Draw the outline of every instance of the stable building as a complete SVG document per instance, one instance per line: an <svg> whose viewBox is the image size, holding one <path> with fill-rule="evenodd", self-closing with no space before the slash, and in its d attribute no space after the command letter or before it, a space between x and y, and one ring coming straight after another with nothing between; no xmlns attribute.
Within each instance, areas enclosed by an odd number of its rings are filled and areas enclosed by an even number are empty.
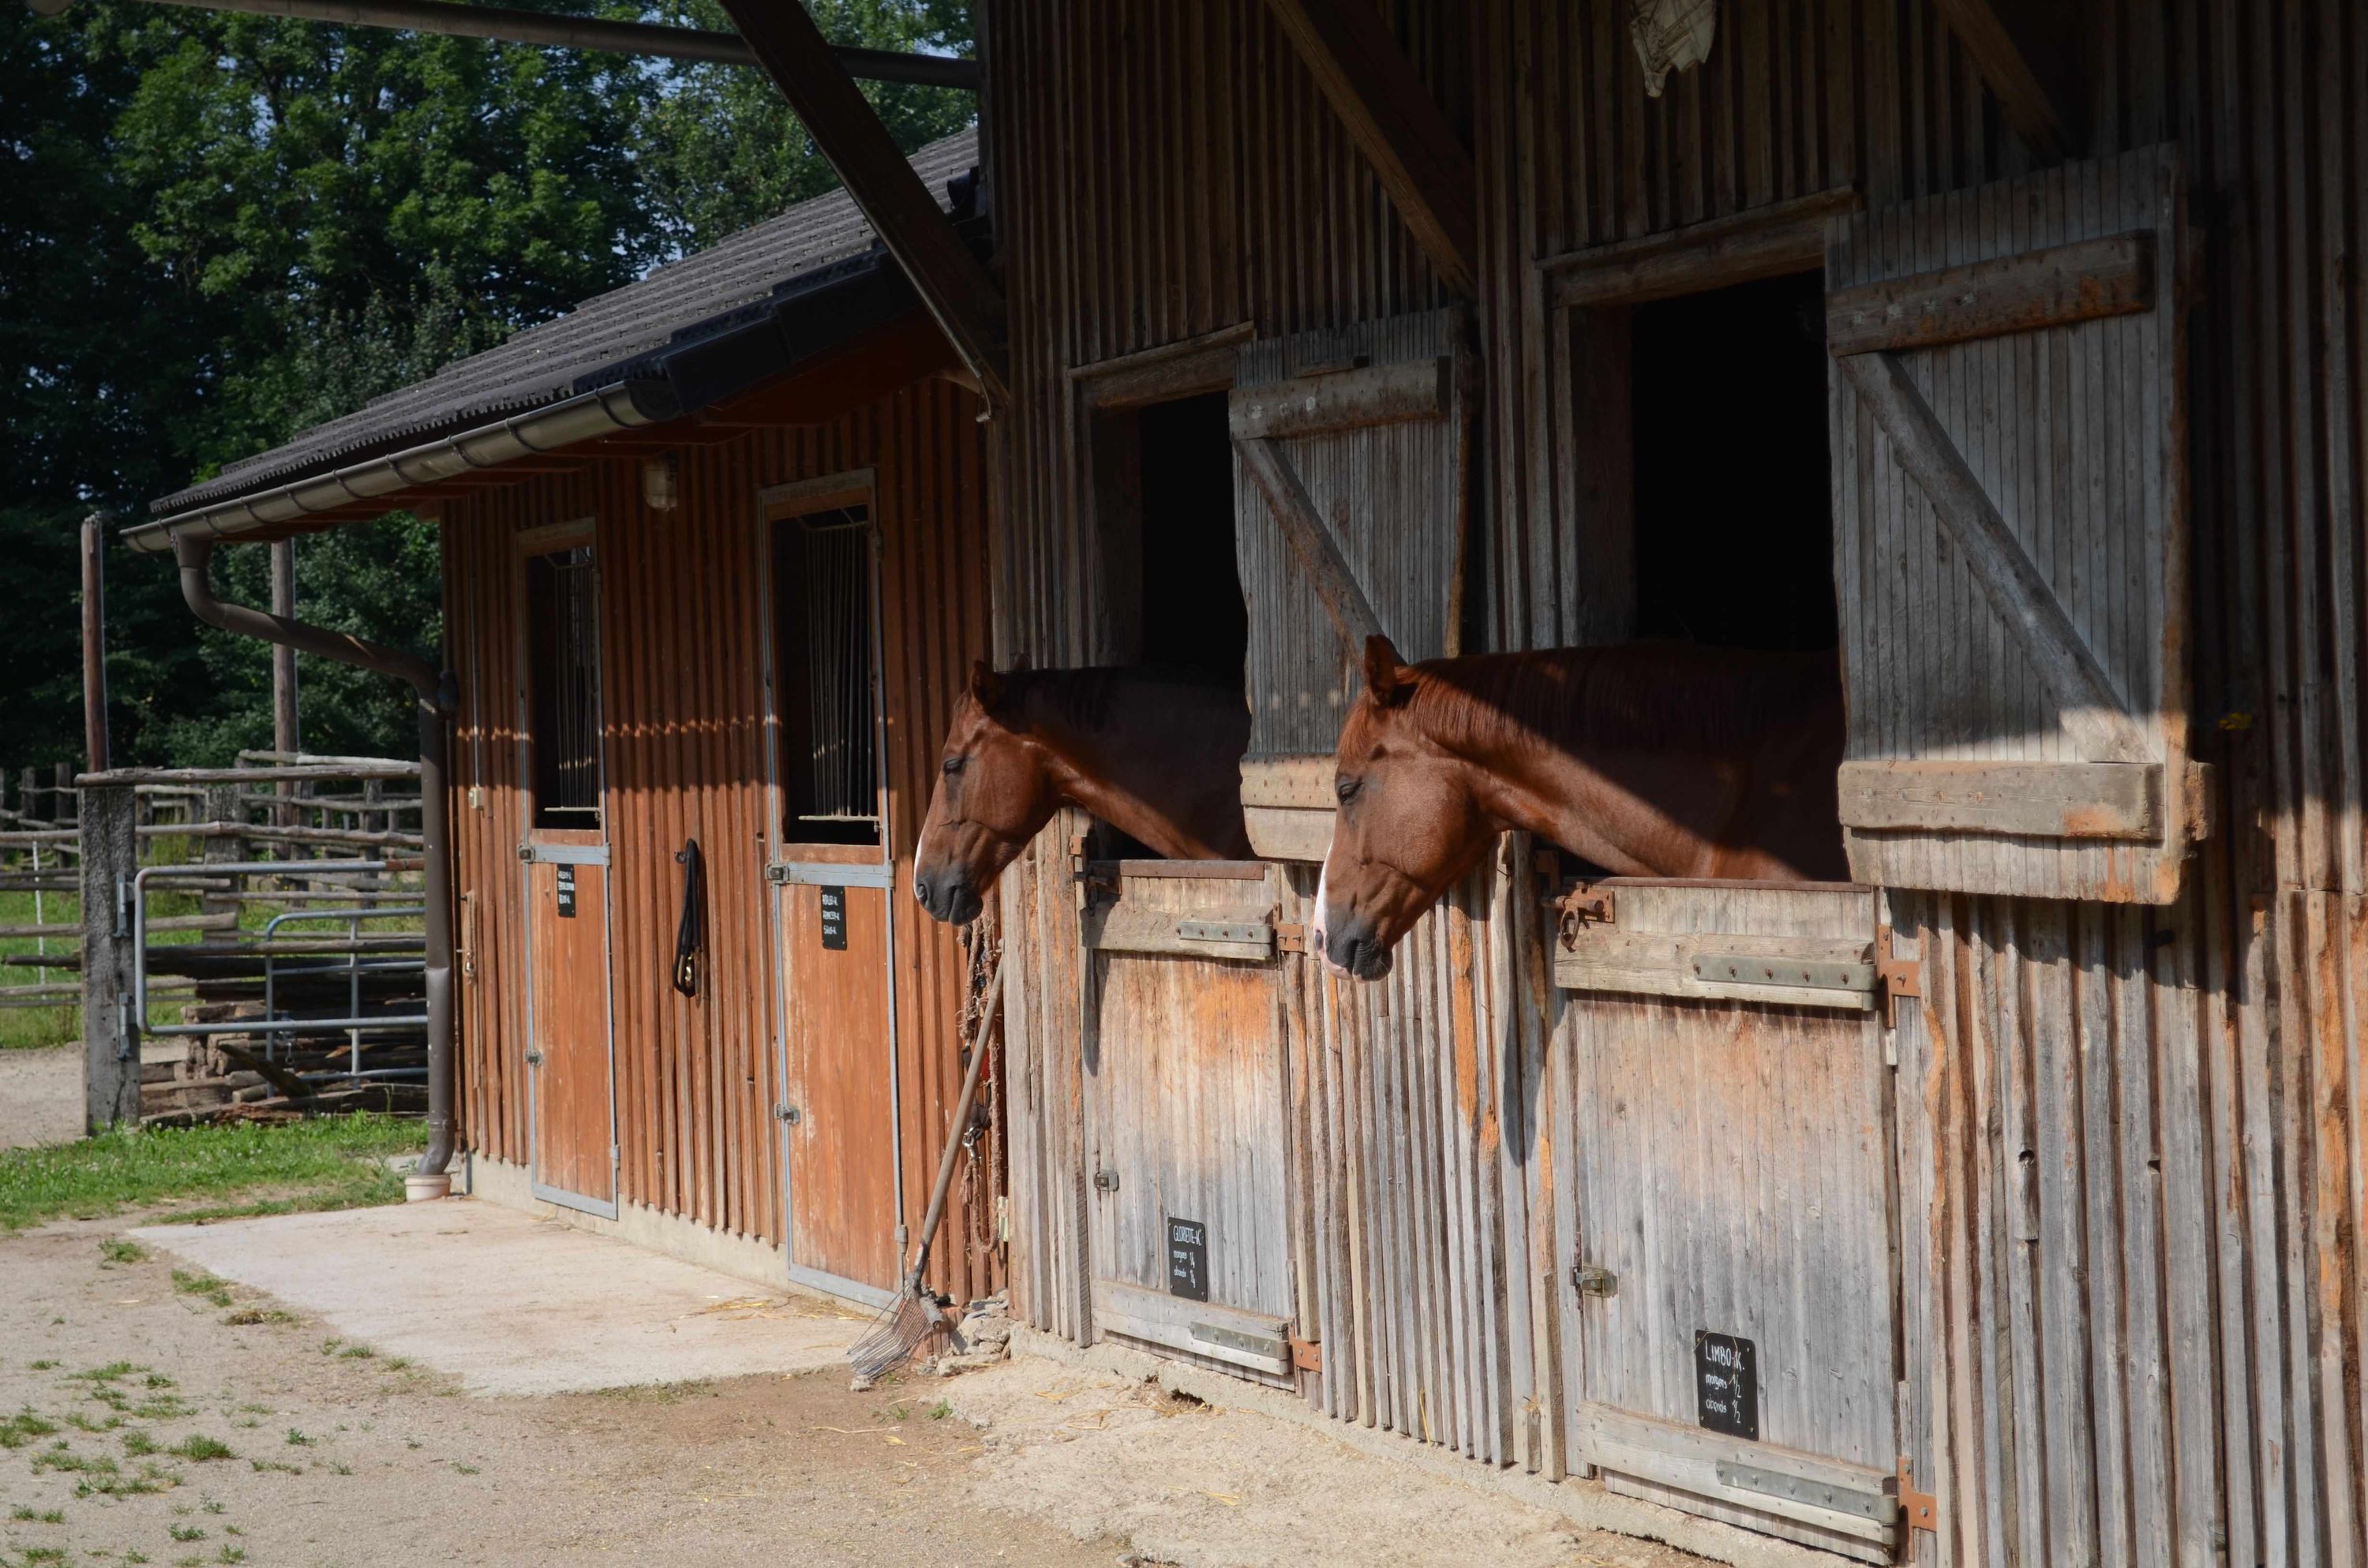
<svg viewBox="0 0 2368 1568"><path fill-rule="evenodd" d="M1254 733L1242 789L1260 860L1229 868L1124 859L1072 820L1006 875L1012 1245L1018 1310L1057 1340L1121 1345L1291 1390L1338 1420L1868 1562L2346 1562L2368 1553L2362 1261L2368 860L2363 855L2361 233L2368 45L2354 7L2321 2L2044 10L1966 0L1698 5L1008 0L985 8L986 176L1000 212L1009 391L998 582L996 653L1056 665L1139 658L1175 617L1144 585L1202 584L1212 646L1236 574ZM1515 835L1404 942L1384 982L1346 982L1304 949L1330 803L1329 756L1373 624L1410 657L1662 638L1834 652L1848 697L1847 884L1749 885L1600 878ZM1231 506L1156 517L1152 471L1231 475Z"/></svg>
<svg viewBox="0 0 2368 1568"><path fill-rule="evenodd" d="M165 499L132 541L155 548L190 533L231 542L279 538L407 509L438 520L442 542L460 1134L468 1188L735 1270L880 1303L901 1280L962 1080L973 955L901 895L952 698L988 642L986 489L979 405L943 338L844 192L818 198ZM996 1289L996 1140L986 1137L952 1199L932 1282L960 1299ZM923 148L912 165L968 244L985 243L973 133ZM682 950L687 903L702 930Z"/></svg>

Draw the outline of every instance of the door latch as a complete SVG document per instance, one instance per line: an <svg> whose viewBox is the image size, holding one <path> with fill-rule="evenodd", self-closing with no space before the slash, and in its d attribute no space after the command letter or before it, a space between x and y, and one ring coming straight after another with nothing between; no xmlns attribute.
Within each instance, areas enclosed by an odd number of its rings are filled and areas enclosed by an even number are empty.
<svg viewBox="0 0 2368 1568"><path fill-rule="evenodd" d="M1902 997L1923 997L1920 961L1895 956L1893 929L1886 926L1877 927L1875 947L1876 973L1883 991L1886 1028L1897 1028L1898 1006Z"/></svg>
<svg viewBox="0 0 2368 1568"><path fill-rule="evenodd" d="M1120 1189L1121 1184L1120 1173L1114 1168L1102 1168L1097 1170L1093 1177L1093 1185L1096 1189L1107 1193L1114 1193Z"/></svg>
<svg viewBox="0 0 2368 1568"><path fill-rule="evenodd" d="M1571 1271L1572 1283L1580 1296L1609 1298L1617 1294L1617 1277L1614 1271L1597 1266L1575 1265Z"/></svg>

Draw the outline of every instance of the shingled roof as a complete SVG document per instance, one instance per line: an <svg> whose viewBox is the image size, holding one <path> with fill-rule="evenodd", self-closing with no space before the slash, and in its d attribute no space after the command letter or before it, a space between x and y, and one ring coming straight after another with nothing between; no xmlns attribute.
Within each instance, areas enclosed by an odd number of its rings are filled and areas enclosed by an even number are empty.
<svg viewBox="0 0 2368 1568"><path fill-rule="evenodd" d="M223 470L217 477L152 503L151 512L161 517L237 498L648 375L655 357L742 328L769 302L805 292L881 258L872 229L843 189L813 199L546 323L520 331L504 342ZM976 160L976 132L968 130L920 149L910 161L941 206L952 210L951 185L971 171Z"/></svg>

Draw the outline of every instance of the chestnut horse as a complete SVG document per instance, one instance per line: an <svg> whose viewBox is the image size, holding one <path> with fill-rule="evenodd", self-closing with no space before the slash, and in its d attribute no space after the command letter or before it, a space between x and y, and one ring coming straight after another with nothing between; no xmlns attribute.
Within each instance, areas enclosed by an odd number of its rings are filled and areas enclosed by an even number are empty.
<svg viewBox="0 0 2368 1568"><path fill-rule="evenodd" d="M974 918L997 877L1063 804L1077 806L1170 858L1248 858L1251 854L1240 803L1240 760L1247 743L1251 718L1239 687L1190 673L1150 668L1096 668L996 673L975 663L945 742L939 776L916 847L914 894L934 918L962 925Z"/></svg>
<svg viewBox="0 0 2368 1568"><path fill-rule="evenodd" d="M1337 755L1338 821L1317 893L1318 949L1332 964L1365 980L1387 973L1393 946L1507 829L1524 829L1618 874L1695 878L1824 880L1846 877L1837 797L1844 707L1833 654L1774 653L1652 642L1435 660L1408 667L1386 637L1372 636L1365 646L1365 687L1345 722Z"/></svg>

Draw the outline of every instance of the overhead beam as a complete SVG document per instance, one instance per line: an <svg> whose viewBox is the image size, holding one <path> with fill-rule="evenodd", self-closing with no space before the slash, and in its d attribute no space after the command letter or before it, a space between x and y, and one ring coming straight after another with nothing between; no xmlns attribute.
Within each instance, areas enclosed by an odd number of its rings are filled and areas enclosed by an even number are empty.
<svg viewBox="0 0 2368 1568"><path fill-rule="evenodd" d="M801 0L722 0L723 7L944 332L978 381L991 407L1008 402L1005 353L1005 306L1001 292L925 186L816 27Z"/></svg>
<svg viewBox="0 0 2368 1568"><path fill-rule="evenodd" d="M454 3L450 0L146 0L152 4L620 53L750 66L760 62L744 39L727 32L573 17L546 12ZM979 78L974 60L834 46L832 51L849 74L860 79L976 90Z"/></svg>
<svg viewBox="0 0 2368 1568"><path fill-rule="evenodd" d="M1396 210L1444 282L1461 293L1473 293L1477 274L1476 175L1473 158L1403 54L1381 16L1367 0L1268 0L1270 10L1378 177Z"/></svg>
<svg viewBox="0 0 2368 1568"><path fill-rule="evenodd" d="M2058 0L1936 0L1936 8L1974 62L2013 130L2035 152L2058 160L2078 155L2087 131L2081 109L2078 23L2082 7Z"/></svg>

